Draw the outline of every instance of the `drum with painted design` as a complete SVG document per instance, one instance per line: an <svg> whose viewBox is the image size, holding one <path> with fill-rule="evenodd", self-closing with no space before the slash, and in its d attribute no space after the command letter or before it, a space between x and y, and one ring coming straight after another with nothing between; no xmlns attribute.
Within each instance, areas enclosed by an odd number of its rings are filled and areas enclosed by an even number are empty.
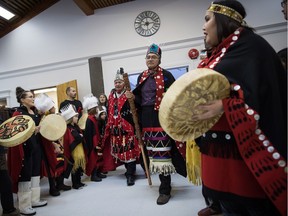
<svg viewBox="0 0 288 216"><path fill-rule="evenodd" d="M32 136L35 130L35 123L33 119L30 116L26 115L18 115L8 119L0 125L0 145L6 147L13 147L25 142L28 139Z"/></svg>
<svg viewBox="0 0 288 216"><path fill-rule="evenodd" d="M159 120L162 127L170 137L178 141L182 141L193 140L209 130L218 121L222 114L207 120L196 121L191 118L195 115L203 113L204 112L196 107L201 104L206 104L214 100L221 99L228 97L230 93L230 84L226 77L219 73L213 70L205 68L192 70L183 75L172 84L165 94L160 105L159 114Z"/></svg>

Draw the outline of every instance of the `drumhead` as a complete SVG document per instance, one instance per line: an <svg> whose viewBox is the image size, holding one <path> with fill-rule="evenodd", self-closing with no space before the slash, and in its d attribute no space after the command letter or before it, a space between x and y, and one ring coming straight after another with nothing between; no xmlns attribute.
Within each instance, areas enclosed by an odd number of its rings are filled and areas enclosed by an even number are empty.
<svg viewBox="0 0 288 216"><path fill-rule="evenodd" d="M25 141L31 137L35 130L35 123L33 119L29 116L27 115L18 115L13 117L12 117L7 120L0 125L0 145L6 147L13 147L25 142Z"/></svg>
<svg viewBox="0 0 288 216"><path fill-rule="evenodd" d="M59 139L65 134L67 127L67 125L64 119L61 115L54 114L50 114L46 116L45 116L43 120L42 119L39 125L40 125L40 134L45 138L48 140L53 141L55 141Z"/></svg>
<svg viewBox="0 0 288 216"><path fill-rule="evenodd" d="M88 117L88 113L86 112L84 112L81 117L78 121L78 125L81 130L85 130L86 122Z"/></svg>
<svg viewBox="0 0 288 216"><path fill-rule="evenodd" d="M222 114L207 120L197 121L193 121L192 118L194 115L203 113L203 111L196 108L198 105L207 103L217 99L222 99L228 97L230 93L230 85L225 76L213 70L205 68L193 70L183 75L171 85L165 94L160 105L159 114L159 120L162 127L170 137L178 141L182 141L193 140L209 130L219 119Z"/></svg>

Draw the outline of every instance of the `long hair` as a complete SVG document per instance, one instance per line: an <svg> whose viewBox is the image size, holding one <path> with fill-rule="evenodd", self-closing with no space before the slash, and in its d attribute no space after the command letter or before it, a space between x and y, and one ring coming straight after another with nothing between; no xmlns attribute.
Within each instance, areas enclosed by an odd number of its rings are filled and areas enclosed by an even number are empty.
<svg viewBox="0 0 288 216"><path fill-rule="evenodd" d="M108 103L108 99L105 93L101 93L98 98L99 104L100 105L105 106L107 109ZM103 105L100 101L100 96L104 96L105 98L106 99L104 104Z"/></svg>

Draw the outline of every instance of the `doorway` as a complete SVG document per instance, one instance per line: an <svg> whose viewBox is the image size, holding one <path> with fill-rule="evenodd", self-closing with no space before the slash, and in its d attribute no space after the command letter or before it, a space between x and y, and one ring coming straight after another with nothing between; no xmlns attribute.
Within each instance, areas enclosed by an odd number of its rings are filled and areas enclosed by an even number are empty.
<svg viewBox="0 0 288 216"><path fill-rule="evenodd" d="M59 111L59 107L62 101L63 101L67 98L66 91L67 87L74 87L76 90L78 96L77 80L72 80L67 82L59 84L60 85L55 86L31 90L36 98L39 94L43 93L47 94L53 101L55 103L55 107L56 113Z"/></svg>

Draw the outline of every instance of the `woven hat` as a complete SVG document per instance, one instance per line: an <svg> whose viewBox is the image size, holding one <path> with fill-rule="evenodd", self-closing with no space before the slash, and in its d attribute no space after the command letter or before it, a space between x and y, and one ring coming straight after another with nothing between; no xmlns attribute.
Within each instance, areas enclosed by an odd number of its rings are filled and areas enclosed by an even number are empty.
<svg viewBox="0 0 288 216"><path fill-rule="evenodd" d="M71 104L67 104L67 105L63 107L60 111L61 111L61 115L65 120L66 121L79 114L75 111L75 110L74 106Z"/></svg>
<svg viewBox="0 0 288 216"><path fill-rule="evenodd" d="M124 72L124 70L125 69L121 68L118 70L117 71L114 81L119 80L124 80L123 76Z"/></svg>
<svg viewBox="0 0 288 216"><path fill-rule="evenodd" d="M37 110L42 112L44 113L48 111L53 107L55 106L54 102L53 101L47 94L43 93L39 94L36 98L35 97L34 104Z"/></svg>
<svg viewBox="0 0 288 216"><path fill-rule="evenodd" d="M106 112L107 114L107 110L105 106L98 106L97 109L97 116L95 117L99 118L101 113Z"/></svg>
<svg viewBox="0 0 288 216"><path fill-rule="evenodd" d="M159 56L160 60L161 58L162 52L159 46L155 44L151 44L153 45L150 45L147 51L146 55L150 54L148 53L153 53Z"/></svg>
<svg viewBox="0 0 288 216"><path fill-rule="evenodd" d="M92 95L94 94L90 94L88 95L83 97L83 107L85 110L89 110L93 108L98 106L98 99L94 96Z"/></svg>

